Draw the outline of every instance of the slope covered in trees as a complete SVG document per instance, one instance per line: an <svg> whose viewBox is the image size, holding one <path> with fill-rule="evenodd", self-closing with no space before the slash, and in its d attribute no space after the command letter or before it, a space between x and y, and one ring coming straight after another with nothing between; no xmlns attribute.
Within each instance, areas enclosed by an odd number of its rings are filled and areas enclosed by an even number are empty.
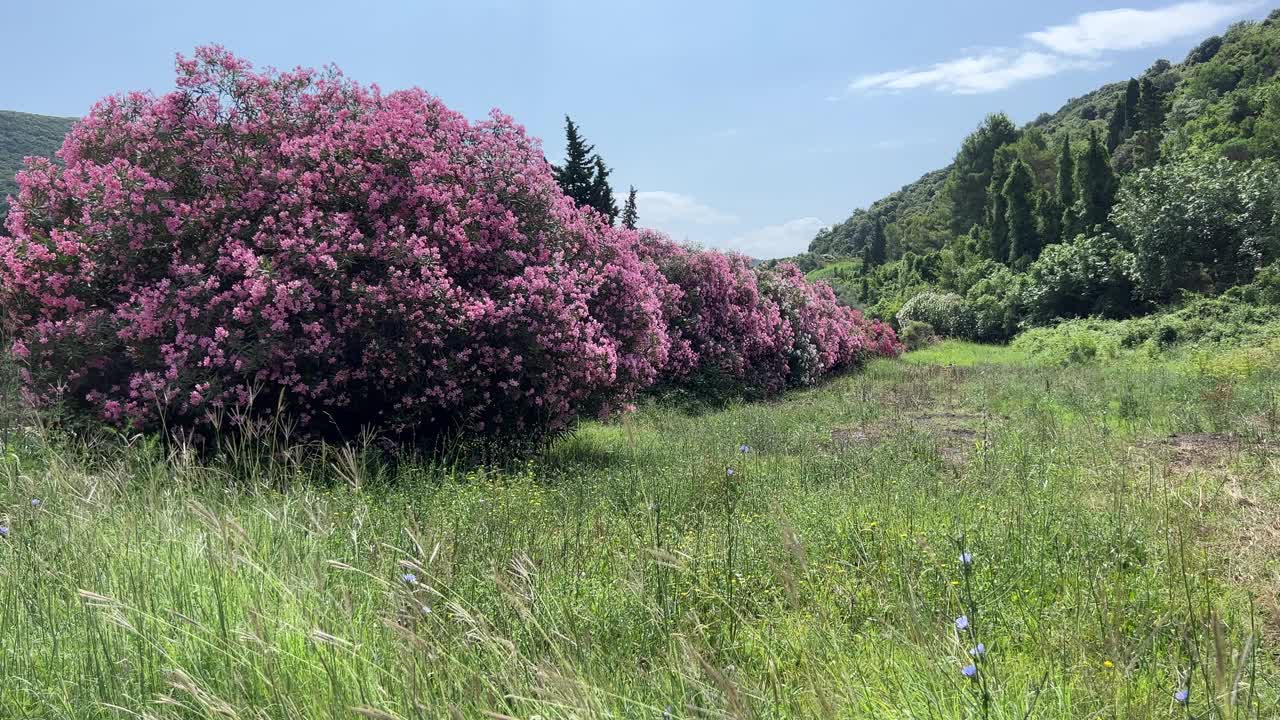
<svg viewBox="0 0 1280 720"><path fill-rule="evenodd" d="M0 110L0 218L4 217L7 207L5 197L17 193L17 185L14 179L16 173L22 169L23 158L27 156L50 156L61 146L64 137L74 122L74 118L66 118Z"/></svg>
<svg viewBox="0 0 1280 720"><path fill-rule="evenodd" d="M900 323L929 322L933 330L983 340L1005 340L1020 330L1078 316L1128 317L1196 294L1213 295L1246 283L1280 254L1280 13L1277 9L1264 21L1239 23L1196 46L1180 64L1158 59L1141 76L1109 84L1019 128L1002 113L991 114L963 142L949 166L931 173L818 234L798 263L814 279L832 281L841 300Z"/></svg>

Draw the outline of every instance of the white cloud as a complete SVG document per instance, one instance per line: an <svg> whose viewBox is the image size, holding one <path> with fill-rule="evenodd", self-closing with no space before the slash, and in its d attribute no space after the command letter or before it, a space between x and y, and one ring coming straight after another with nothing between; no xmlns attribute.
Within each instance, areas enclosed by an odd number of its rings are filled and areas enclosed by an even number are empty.
<svg viewBox="0 0 1280 720"><path fill-rule="evenodd" d="M1040 49L1000 47L971 53L926 67L901 69L865 75L852 80L847 92L898 92L923 88L955 94L975 94L999 91L1023 82L1047 77L1071 70L1096 68L1106 64L1099 59L1105 52L1131 50L1160 45L1185 36L1203 33L1227 20L1244 14L1257 6L1256 2L1216 2L1209 0L1196 0L1149 10L1123 8L1079 14L1071 24L1053 26L1024 35Z"/></svg>
<svg viewBox="0 0 1280 720"><path fill-rule="evenodd" d="M666 191L639 191L637 195L637 211L644 225L662 230L665 226L684 224L705 225L723 225L737 223L739 218L721 212L701 203L691 196L679 193Z"/></svg>
<svg viewBox="0 0 1280 720"><path fill-rule="evenodd" d="M1058 53L1069 55L1094 56L1106 51L1132 50L1159 45L1189 35L1200 34L1227 20L1244 14L1255 7L1256 3L1227 3L1199 1L1181 3L1151 10L1141 10L1126 8L1080 14L1072 24L1054 26L1027 34L1027 38Z"/></svg>
<svg viewBox="0 0 1280 720"><path fill-rule="evenodd" d="M791 256L805 251L817 232L827 224L815 217L805 217L788 221L780 224L763 227L732 238L719 246L738 251L758 259L767 259Z"/></svg>
<svg viewBox="0 0 1280 720"><path fill-rule="evenodd" d="M790 256L806 250L809 243L825 223L814 217L804 217L743 232L740 218L706 205L692 196L670 191L637 191L637 208L641 226L663 232L675 240L711 248L736 251L757 259L768 259Z"/></svg>
<svg viewBox="0 0 1280 720"><path fill-rule="evenodd" d="M1015 51L1007 49L994 49L980 54L965 56L921 69L900 70L863 76L854 80L849 86L849 91L899 91L924 88L955 94L974 94L998 91L1029 80L1042 78L1094 64L1037 51Z"/></svg>

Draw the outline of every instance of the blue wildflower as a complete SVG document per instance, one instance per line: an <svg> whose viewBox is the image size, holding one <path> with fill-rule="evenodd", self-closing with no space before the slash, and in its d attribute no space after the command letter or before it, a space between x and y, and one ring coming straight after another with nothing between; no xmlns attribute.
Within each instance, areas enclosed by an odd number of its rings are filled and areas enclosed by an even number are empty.
<svg viewBox="0 0 1280 720"><path fill-rule="evenodd" d="M972 657L979 658L985 655L985 645L980 642L974 647L968 651Z"/></svg>
<svg viewBox="0 0 1280 720"><path fill-rule="evenodd" d="M970 625L969 620L966 615L962 615L956 618L954 622L956 629L962 631L968 629Z"/></svg>
<svg viewBox="0 0 1280 720"><path fill-rule="evenodd" d="M39 498L33 498L30 503L32 508L39 508L42 504L42 500Z"/></svg>
<svg viewBox="0 0 1280 720"><path fill-rule="evenodd" d="M407 573L403 575L402 574L401 578L405 584L410 585L416 585L418 580L415 574L411 573Z"/></svg>
<svg viewBox="0 0 1280 720"><path fill-rule="evenodd" d="M732 467L726 467L726 475L727 477L731 477L734 475L734 471Z"/></svg>
<svg viewBox="0 0 1280 720"><path fill-rule="evenodd" d="M746 444L742 444L739 449L739 452L744 455L748 454L752 449Z"/></svg>
<svg viewBox="0 0 1280 720"><path fill-rule="evenodd" d="M961 673L966 677L971 679L976 677L977 673L977 668L975 664L969 664L962 668Z"/></svg>
<svg viewBox="0 0 1280 720"><path fill-rule="evenodd" d="M1180 704L1186 704L1188 699L1188 692L1185 688L1177 691L1174 695L1174 699Z"/></svg>
<svg viewBox="0 0 1280 720"><path fill-rule="evenodd" d="M973 557L970 552L964 551L960 557L961 564L966 567L972 566L973 561Z"/></svg>
<svg viewBox="0 0 1280 720"><path fill-rule="evenodd" d="M9 527L7 526L0 525L0 538L8 538L10 531Z"/></svg>

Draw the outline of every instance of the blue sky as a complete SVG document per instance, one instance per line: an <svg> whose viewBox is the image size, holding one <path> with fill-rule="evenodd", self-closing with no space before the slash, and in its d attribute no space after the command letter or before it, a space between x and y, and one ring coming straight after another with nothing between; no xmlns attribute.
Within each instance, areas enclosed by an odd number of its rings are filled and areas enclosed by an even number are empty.
<svg viewBox="0 0 1280 720"><path fill-rule="evenodd" d="M495 0L344 2L92 2L3 0L8 71L0 76L0 109L79 116L100 96L135 89L163 92L172 86L174 55L214 41L261 66L338 65L353 79L390 89L419 85L473 119L498 106L542 139L553 162L563 155L563 116L570 113L614 170L615 189L639 188L641 223L705 245L734 248L765 259L800 252L819 229L949 161L960 141L990 111L1005 110L1020 124L1102 84L1139 73L1160 56L1178 62L1198 41L1240 19L1264 17L1271 6L1233 0L1077 2L998 1L792 2Z"/></svg>

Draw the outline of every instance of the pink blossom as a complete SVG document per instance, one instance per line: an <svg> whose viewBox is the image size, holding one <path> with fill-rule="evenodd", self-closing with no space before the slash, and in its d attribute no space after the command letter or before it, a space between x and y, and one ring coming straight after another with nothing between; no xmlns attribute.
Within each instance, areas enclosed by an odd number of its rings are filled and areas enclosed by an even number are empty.
<svg viewBox="0 0 1280 720"><path fill-rule="evenodd" d="M369 424L391 433L414 435L456 430L534 436L564 428L575 418L615 412L647 388L716 375L767 394L899 349L891 330L835 303L829 288L808 284L794 267L756 273L743 257L684 249L657 234L612 228L562 195L538 144L516 122L498 112L472 123L418 88L385 94L332 73L258 71L219 47L205 47L177 61L177 90L161 96L137 93L103 99L74 127L58 154L62 163L32 158L18 177L19 191L0 239L0 321L13 340L28 398L39 404L61 398L122 426L177 426L209 423L206 405L253 414L273 412L278 397L312 434L350 434Z"/></svg>

